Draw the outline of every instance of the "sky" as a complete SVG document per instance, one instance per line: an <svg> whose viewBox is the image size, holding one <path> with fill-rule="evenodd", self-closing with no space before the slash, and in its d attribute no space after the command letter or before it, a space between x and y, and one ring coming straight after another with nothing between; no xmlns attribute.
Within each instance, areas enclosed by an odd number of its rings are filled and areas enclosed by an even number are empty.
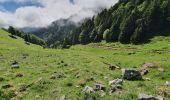
<svg viewBox="0 0 170 100"><path fill-rule="evenodd" d="M6 28L9 26L13 26L19 28L23 28L28 27L35 28L44 27L48 25L52 22L56 20L58 20L62 18L70 18L74 21L77 22L85 18L94 16L94 15L98 13L100 8L108 8L114 5L118 0L0 0L0 27L4 27Z"/></svg>

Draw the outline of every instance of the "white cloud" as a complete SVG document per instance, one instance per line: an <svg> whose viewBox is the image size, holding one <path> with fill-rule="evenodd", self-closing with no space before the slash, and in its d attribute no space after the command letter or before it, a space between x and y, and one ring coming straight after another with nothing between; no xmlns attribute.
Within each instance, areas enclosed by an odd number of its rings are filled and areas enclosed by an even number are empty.
<svg viewBox="0 0 170 100"><path fill-rule="evenodd" d="M41 7L35 6L31 6L21 7L19 8L13 13L5 11L0 11L0 26L3 27L7 27L10 25L21 28L24 27L43 27L58 19L63 18L67 18L71 16L76 15L75 18L72 18L76 21L78 21L82 19L82 18L89 17L93 16L98 8L104 7L107 8L115 4L118 0L74 0L74 4L70 3L70 0L0 0L0 2L7 2L14 1L20 3L24 3L29 2L34 3L38 3L43 6Z"/></svg>

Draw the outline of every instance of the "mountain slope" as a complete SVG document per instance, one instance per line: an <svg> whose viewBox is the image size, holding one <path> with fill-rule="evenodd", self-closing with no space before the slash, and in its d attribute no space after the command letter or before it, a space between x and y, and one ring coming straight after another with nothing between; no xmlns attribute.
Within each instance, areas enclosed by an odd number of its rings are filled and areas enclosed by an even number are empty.
<svg viewBox="0 0 170 100"><path fill-rule="evenodd" d="M84 44L92 42L100 42L98 41L106 40L107 42L111 42L118 41L122 43L132 43L136 44L146 42L148 39L158 35L170 35L170 32L163 32L170 29L170 1L168 0L119 0L119 2L109 9L104 10L96 16L91 19L88 20L84 23L78 28L71 32L66 36L61 40L63 40L63 44L65 45L80 44L78 43ZM164 33L166 34L161 34Z"/></svg>
<svg viewBox="0 0 170 100"><path fill-rule="evenodd" d="M63 95L67 98L71 100L77 99L82 100L88 96L92 96L98 100L102 99L105 100L112 100L113 98L116 100L137 100L138 94L141 93L145 93L153 95L160 95L164 97L169 100L170 96L170 88L165 86L164 87L165 82L170 80L170 57L170 37L157 37L152 40L149 44L139 45L135 45L115 43L95 43L87 45L79 45L73 46L69 49L44 49L40 46L32 44L29 45L25 44L24 40L18 37L16 39L9 37L10 33L8 33L0 29L0 100L12 100L10 99L19 100L17 99L32 100L42 99L49 100L55 99L59 100ZM115 64L123 68L131 68L140 69L142 64L146 62L155 63L157 67L153 68L149 68L149 73L142 78L150 78L150 81L146 80L138 81L132 81L124 80L122 87L123 89L115 92L109 95L109 88L108 82L114 79L121 78L121 69L111 70L110 71L107 64ZM105 96L101 97L101 92L97 91L89 94L82 92L85 87L88 86L93 87L95 83L100 83L106 86ZM10 64L14 61L18 62L20 68L16 69L12 69ZM165 71L160 71L160 69L163 70Z"/></svg>
<svg viewBox="0 0 170 100"><path fill-rule="evenodd" d="M54 44L59 41L63 41L62 40L69 32L73 30L80 25L78 24L80 23L76 23L72 21L69 19L62 19L52 22L52 24L45 28L41 28L33 32L34 34L42 38L46 41L48 47L49 46L51 45L52 48L52 45L50 44Z"/></svg>

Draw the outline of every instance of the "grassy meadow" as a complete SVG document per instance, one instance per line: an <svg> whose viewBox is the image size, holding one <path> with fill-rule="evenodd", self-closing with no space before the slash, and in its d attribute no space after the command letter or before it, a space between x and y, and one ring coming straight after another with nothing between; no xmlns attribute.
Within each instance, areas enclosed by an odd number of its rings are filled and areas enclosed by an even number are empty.
<svg viewBox="0 0 170 100"><path fill-rule="evenodd" d="M83 100L86 95L82 91L86 85L93 87L94 83L103 83L106 87L106 92L105 96L101 97L99 92L92 93L91 95L95 96L97 100L137 100L139 93L144 93L156 96L157 95L165 96L165 100L170 100L170 87L168 88L164 86L165 82L170 80L170 37L156 37L152 39L149 43L138 45L125 44L115 43L107 43L103 42L99 43L93 43L86 45L75 45L68 49L45 49L40 46L32 44L29 45L25 44L24 40L18 37L15 39L11 38L7 32L0 30L0 96L0 100L11 100L9 99L18 100L18 99L25 100L59 100L61 96L65 95L68 100ZM113 70L109 70L108 66L104 63L112 64L116 64L122 68L129 68L140 69L141 65L146 62L153 62L158 66L155 68L150 68L148 74L142 77L145 78L150 78L150 80L134 81L130 81L124 80L123 87L122 91L116 92L109 96L108 89L108 82L111 80L122 77L120 69ZM20 68L18 69L11 69L11 61L18 61ZM9 85L9 88L4 89L3 86L5 85ZM52 79L53 75L58 77L56 79ZM160 68L165 71L159 71Z"/></svg>

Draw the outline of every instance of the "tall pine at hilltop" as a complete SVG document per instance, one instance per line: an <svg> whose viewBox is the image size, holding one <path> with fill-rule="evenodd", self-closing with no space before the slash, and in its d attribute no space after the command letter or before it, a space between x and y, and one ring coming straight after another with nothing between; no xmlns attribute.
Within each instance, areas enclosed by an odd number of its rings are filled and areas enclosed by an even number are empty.
<svg viewBox="0 0 170 100"><path fill-rule="evenodd" d="M170 32L165 34L162 34L163 31L170 29L170 0L119 0L119 2L109 9L105 9L100 13L96 16L86 21L79 27L75 29L70 32L63 38L61 42L64 48L67 45L81 44L85 44L93 42L99 42L103 40L105 40L108 42L116 42L118 41L122 43L132 43L136 44L144 42L150 38L157 35L170 35Z"/></svg>

